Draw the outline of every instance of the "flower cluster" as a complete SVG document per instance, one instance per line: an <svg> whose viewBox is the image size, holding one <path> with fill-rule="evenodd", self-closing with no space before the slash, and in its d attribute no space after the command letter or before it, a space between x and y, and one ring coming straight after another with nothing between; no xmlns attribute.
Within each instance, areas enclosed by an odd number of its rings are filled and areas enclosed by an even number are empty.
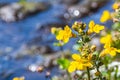
<svg viewBox="0 0 120 80"><path fill-rule="evenodd" d="M120 53L120 21L120 7L119 3L114 3L112 7L115 12L116 13L111 13L107 10L103 11L102 15L100 19L100 22L103 23L109 20L115 19L115 21L113 20L114 23L116 21L118 22L112 26L114 26L114 31L109 30L108 33L106 30L104 25L99 24L95 23L92 19L88 24L81 22L74 22L74 23L71 28L69 26L65 26L64 29L60 28L55 28L55 27L51 29L51 32L55 35L57 40L58 40L58 43L63 44L60 46L66 45L64 44L68 43L71 38L76 38L76 42L73 46L74 49L78 51L77 52L72 54L72 60L71 58L67 59L67 58L62 56L62 58L58 60L58 64L62 66L62 69L65 69L68 75L70 78L70 76L68 73L76 72L74 73L77 74L77 71L81 71L84 73L76 76L80 76L76 78L76 79L80 80L84 80L85 78L84 79L85 75L82 79L81 77L87 73L88 77L88 80L109 80L112 78L109 76L113 76L112 73L113 72L115 72L113 80L117 80L117 78L120 79L120 77L118 78L117 74L118 70L118 66L117 65L115 69L107 68L109 67L108 65L112 62L115 57L117 53ZM104 45L102 46L104 47L100 46L98 51L96 48L96 45L91 44L92 40L95 36L93 36L97 34L101 34L100 32L102 31L103 30L102 36L100 39L100 43ZM90 71L94 70L95 77L93 78L90 77L93 76L89 73L91 73ZM105 71L103 71L102 72L101 67L105 69ZM68 79L71 80L73 79ZM117 17L117 20L116 19ZM108 35L105 35L106 34Z"/></svg>
<svg viewBox="0 0 120 80"><path fill-rule="evenodd" d="M91 34L96 33L96 34L100 33L100 31L104 29L104 26L99 24L94 24L96 23L92 20L91 20L88 25L88 30L85 23L81 22L76 22L72 25L72 29L71 29L67 26L64 27L64 29L58 28L52 28L51 30L53 34L55 34L57 40L61 41L65 43L67 43L68 42L70 38L78 38L77 43L78 45L79 43L79 49L78 47L79 54L74 54L72 55L73 61L71 62L69 67L68 68L68 72L73 72L77 70L86 70L87 68L91 68L93 67L92 54L95 50L96 46L95 45L91 46L89 43L91 38ZM73 31L77 32L75 33L71 32ZM76 37L73 37L73 35L76 35Z"/></svg>
<svg viewBox="0 0 120 80"><path fill-rule="evenodd" d="M68 69L69 72L72 72L76 70L86 70L87 67L90 68L93 66L91 59L92 61L92 54L90 54L87 56L85 56L77 54L73 54L72 57L74 61L72 61Z"/></svg>
<svg viewBox="0 0 120 80"><path fill-rule="evenodd" d="M103 45L104 43L104 50L101 52L100 57L105 56L107 54L111 55L112 56L116 56L117 51L119 53L120 53L120 49L119 49L112 47L112 36L108 34L108 35L105 36L100 39L100 41Z"/></svg>
<svg viewBox="0 0 120 80"><path fill-rule="evenodd" d="M95 24L96 23L92 20L91 22L90 20L88 32L91 33L96 32L94 33L98 33L105 28L104 27L103 25Z"/></svg>
<svg viewBox="0 0 120 80"><path fill-rule="evenodd" d="M70 26L65 26L64 30L60 28L53 28L52 27L51 32L56 35L56 39L65 43L66 43L70 40L68 39L72 37L72 30L68 27Z"/></svg>

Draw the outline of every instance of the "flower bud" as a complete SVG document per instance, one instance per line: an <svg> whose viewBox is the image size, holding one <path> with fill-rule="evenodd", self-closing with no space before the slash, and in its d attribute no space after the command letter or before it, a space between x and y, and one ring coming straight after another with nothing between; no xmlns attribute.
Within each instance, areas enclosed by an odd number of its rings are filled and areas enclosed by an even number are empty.
<svg viewBox="0 0 120 80"><path fill-rule="evenodd" d="M81 29L80 28L78 32L81 33L84 31Z"/></svg>
<svg viewBox="0 0 120 80"><path fill-rule="evenodd" d="M97 76L101 75L100 74L100 72L98 71L94 74Z"/></svg>
<svg viewBox="0 0 120 80"><path fill-rule="evenodd" d="M92 34L92 32L88 29L87 33L88 35Z"/></svg>
<svg viewBox="0 0 120 80"><path fill-rule="evenodd" d="M92 51L95 51L96 49L96 45L92 45L91 48Z"/></svg>

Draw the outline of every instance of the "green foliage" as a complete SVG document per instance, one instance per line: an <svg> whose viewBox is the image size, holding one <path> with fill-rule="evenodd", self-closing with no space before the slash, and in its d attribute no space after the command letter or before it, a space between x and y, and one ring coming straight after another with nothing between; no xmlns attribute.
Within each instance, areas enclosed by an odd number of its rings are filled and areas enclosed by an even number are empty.
<svg viewBox="0 0 120 80"><path fill-rule="evenodd" d="M25 0L19 0L19 3L25 3L27 1Z"/></svg>
<svg viewBox="0 0 120 80"><path fill-rule="evenodd" d="M120 31L120 22L117 22L112 25L112 29L115 30Z"/></svg>
<svg viewBox="0 0 120 80"><path fill-rule="evenodd" d="M115 43L114 41L112 45L114 45L112 46L118 49L120 49L120 39L116 40Z"/></svg>
<svg viewBox="0 0 120 80"><path fill-rule="evenodd" d="M61 69L67 69L69 67L70 63L71 62L67 59L65 58L61 58L57 60L57 62L59 65Z"/></svg>

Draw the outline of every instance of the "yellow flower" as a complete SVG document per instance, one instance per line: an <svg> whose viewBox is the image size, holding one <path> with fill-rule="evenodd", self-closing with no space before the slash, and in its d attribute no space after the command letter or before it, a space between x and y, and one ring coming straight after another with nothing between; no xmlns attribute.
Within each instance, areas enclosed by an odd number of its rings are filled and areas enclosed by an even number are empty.
<svg viewBox="0 0 120 80"><path fill-rule="evenodd" d="M100 19L100 22L103 23L111 19L111 16L109 11L107 10L105 10L105 12L104 10Z"/></svg>
<svg viewBox="0 0 120 80"><path fill-rule="evenodd" d="M109 34L105 36L100 39L100 42L104 44L104 48L106 48L100 53L100 57L102 56L106 56L104 55L108 54L112 56L115 56L117 52L120 53L120 49L119 49L112 47L111 46L112 40L112 36Z"/></svg>
<svg viewBox="0 0 120 80"><path fill-rule="evenodd" d="M119 53L120 53L120 49L117 49L113 47L108 47L110 48L106 48L105 51L107 53L111 55L112 56L116 56L117 51Z"/></svg>
<svg viewBox="0 0 120 80"><path fill-rule="evenodd" d="M13 80L25 80L25 78L23 77L14 77Z"/></svg>
<svg viewBox="0 0 120 80"><path fill-rule="evenodd" d="M103 37L101 37L100 41L102 44L106 44L104 46L104 48L111 46L112 40L112 36L109 34Z"/></svg>
<svg viewBox="0 0 120 80"><path fill-rule="evenodd" d="M75 71L76 70L84 70L88 67L91 68L93 66L91 62L91 58L92 58L91 54L87 56L89 57L86 58L77 54L73 54L72 57L74 61L71 62L69 67L68 68L68 72L70 72L70 73Z"/></svg>
<svg viewBox="0 0 120 80"><path fill-rule="evenodd" d="M94 24L96 23L92 20L93 21L90 21L88 26L89 26L88 32L91 33L96 32L94 33L98 33L105 28L104 27L104 26L98 24Z"/></svg>
<svg viewBox="0 0 120 80"><path fill-rule="evenodd" d="M112 6L112 7L114 10L119 8L119 5L116 3L115 2Z"/></svg>
<svg viewBox="0 0 120 80"><path fill-rule="evenodd" d="M52 27L51 29L51 33L57 35L56 33L60 30L62 29L60 28Z"/></svg>
<svg viewBox="0 0 120 80"><path fill-rule="evenodd" d="M117 51L119 53L120 53L120 49L117 49L113 47L107 47L109 48L105 48L100 54L100 57L104 56L108 54L111 56L114 56L112 57L116 56Z"/></svg>
<svg viewBox="0 0 120 80"><path fill-rule="evenodd" d="M67 26L65 26L64 30L60 30L58 31L58 35L56 35L56 39L59 40L64 41L62 42L66 43L70 40L68 39L72 37L72 30Z"/></svg>
<svg viewBox="0 0 120 80"><path fill-rule="evenodd" d="M109 34L105 35L107 36L101 37L100 42L104 44L106 44L110 42L111 44L112 40L112 36Z"/></svg>

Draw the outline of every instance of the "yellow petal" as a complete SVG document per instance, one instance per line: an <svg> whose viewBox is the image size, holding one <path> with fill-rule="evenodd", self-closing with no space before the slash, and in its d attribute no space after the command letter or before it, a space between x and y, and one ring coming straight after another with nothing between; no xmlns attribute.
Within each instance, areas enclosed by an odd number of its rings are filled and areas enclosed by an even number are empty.
<svg viewBox="0 0 120 80"><path fill-rule="evenodd" d="M72 57L74 60L79 61L81 59L80 55L76 54L73 54Z"/></svg>
<svg viewBox="0 0 120 80"><path fill-rule="evenodd" d="M119 53L120 53L120 49L115 50Z"/></svg>
<svg viewBox="0 0 120 80"><path fill-rule="evenodd" d="M20 78L17 77L13 78L13 80L20 80L18 79Z"/></svg>
<svg viewBox="0 0 120 80"><path fill-rule="evenodd" d="M112 7L114 10L119 8L119 5L116 3L115 2L112 6Z"/></svg>
<svg viewBox="0 0 120 80"><path fill-rule="evenodd" d="M102 37L101 36L100 42L102 43L106 43L106 38Z"/></svg>
<svg viewBox="0 0 120 80"><path fill-rule="evenodd" d="M95 26L95 23L92 19L89 23L89 27L90 29L94 27L92 26Z"/></svg>
<svg viewBox="0 0 120 80"><path fill-rule="evenodd" d="M51 29L51 33L54 34L56 30L56 28L54 27L52 28Z"/></svg>
<svg viewBox="0 0 120 80"><path fill-rule="evenodd" d="M69 26L67 24L64 28L65 31L67 32L71 32L71 30Z"/></svg>
<svg viewBox="0 0 120 80"><path fill-rule="evenodd" d="M110 48L111 44L112 43L107 42L109 43L105 43L104 48Z"/></svg>
<svg viewBox="0 0 120 80"><path fill-rule="evenodd" d="M62 42L67 43L69 40L69 38L66 38L62 40L64 41Z"/></svg>
<svg viewBox="0 0 120 80"><path fill-rule="evenodd" d="M107 10L105 10L105 12L104 10L100 19L100 22L103 23L109 20L110 18L111 20L111 16L109 11Z"/></svg>
<svg viewBox="0 0 120 80"><path fill-rule="evenodd" d="M111 51L109 54L114 57L115 55L116 57L116 52L115 51Z"/></svg>
<svg viewBox="0 0 120 80"><path fill-rule="evenodd" d="M77 66L77 70L84 70L86 68L82 65L84 64L80 64Z"/></svg>
<svg viewBox="0 0 120 80"><path fill-rule="evenodd" d="M68 68L68 72L72 73L73 72L76 70L76 66L74 65L70 65Z"/></svg>
<svg viewBox="0 0 120 80"><path fill-rule="evenodd" d="M109 34L105 35L107 36L101 37L100 42L104 44L111 44L112 40L112 36Z"/></svg>
<svg viewBox="0 0 120 80"><path fill-rule="evenodd" d="M56 37L57 40L62 40L63 39L64 31L62 30L61 29Z"/></svg>
<svg viewBox="0 0 120 80"><path fill-rule="evenodd" d="M101 25L100 28L100 30L102 30L106 27Z"/></svg>
<svg viewBox="0 0 120 80"><path fill-rule="evenodd" d="M92 63L88 62L87 64L86 62L86 66L91 68L93 66Z"/></svg>
<svg viewBox="0 0 120 80"><path fill-rule="evenodd" d="M96 24L93 29L93 30L95 33L99 33L100 31L99 27L101 27L97 24Z"/></svg>
<svg viewBox="0 0 120 80"><path fill-rule="evenodd" d="M95 25L93 31L94 29L94 32L98 33L105 28L103 27L105 26L102 26L98 24Z"/></svg>

